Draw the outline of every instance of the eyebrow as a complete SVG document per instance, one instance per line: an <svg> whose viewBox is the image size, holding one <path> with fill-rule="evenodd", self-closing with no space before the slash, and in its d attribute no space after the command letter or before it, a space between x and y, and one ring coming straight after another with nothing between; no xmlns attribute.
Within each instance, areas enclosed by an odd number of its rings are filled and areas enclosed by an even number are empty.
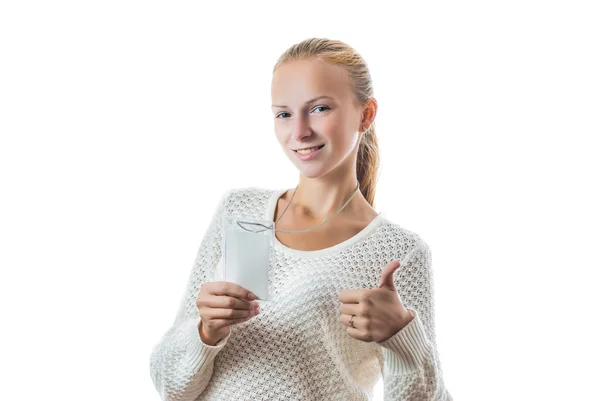
<svg viewBox="0 0 600 401"><path fill-rule="evenodd" d="M320 99L324 98L328 98L332 100L335 100L331 97L326 95L321 95L307 101L305 104L308 104ZM289 106L281 105L272 105L272 107L277 107L284 108Z"/></svg>

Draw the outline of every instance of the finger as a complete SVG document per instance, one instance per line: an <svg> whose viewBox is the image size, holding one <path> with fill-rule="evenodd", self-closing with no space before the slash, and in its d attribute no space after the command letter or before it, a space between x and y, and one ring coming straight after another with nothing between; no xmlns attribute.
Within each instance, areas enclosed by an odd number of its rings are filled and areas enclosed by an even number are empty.
<svg viewBox="0 0 600 401"><path fill-rule="evenodd" d="M396 270L400 267L400 262L397 260L393 260L386 264L383 269L381 274L381 278L379 283L378 288L386 288L394 291L396 290L394 281L393 280L393 275Z"/></svg>
<svg viewBox="0 0 600 401"><path fill-rule="evenodd" d="M209 296L200 300L203 306L207 306L211 308L221 308L234 309L249 310L259 306L259 303L255 301L249 301L240 299L235 297L225 296Z"/></svg>
<svg viewBox="0 0 600 401"><path fill-rule="evenodd" d="M241 323L249 320L255 316L253 315L254 316L243 317L245 318L229 319L221 319L213 320L212 319L211 324L215 329L216 330L229 326Z"/></svg>
<svg viewBox="0 0 600 401"><path fill-rule="evenodd" d="M350 323L350 320L353 316L349 314L342 314L340 318L341 323L342 323L349 328L353 328L352 327ZM365 319L361 317L355 315L353 322L354 328L358 330L364 323Z"/></svg>
<svg viewBox="0 0 600 401"><path fill-rule="evenodd" d="M340 312L344 314L351 315L362 315L362 307L360 303L356 304L357 303L340 303Z"/></svg>
<svg viewBox="0 0 600 401"><path fill-rule="evenodd" d="M212 320L217 319L233 319L244 318L250 316L254 316L259 313L258 309L246 310L233 309L215 308L207 308L202 311L202 315L207 317Z"/></svg>
<svg viewBox="0 0 600 401"><path fill-rule="evenodd" d="M367 342L371 341L371 340L367 334L360 330L355 328L349 327L347 327L346 330L347 334L356 339Z"/></svg>
<svg viewBox="0 0 600 401"><path fill-rule="evenodd" d="M216 285L210 287L209 293L213 295L223 295L235 297L244 300L253 300L258 298L248 290L241 286L232 282L225 281L221 281L216 283L215 281ZM249 295L252 294L253 298Z"/></svg>
<svg viewBox="0 0 600 401"><path fill-rule="evenodd" d="M362 289L351 289L349 290L345 290L341 291L338 295L339 296L339 300L344 303L358 303L364 296L366 290Z"/></svg>

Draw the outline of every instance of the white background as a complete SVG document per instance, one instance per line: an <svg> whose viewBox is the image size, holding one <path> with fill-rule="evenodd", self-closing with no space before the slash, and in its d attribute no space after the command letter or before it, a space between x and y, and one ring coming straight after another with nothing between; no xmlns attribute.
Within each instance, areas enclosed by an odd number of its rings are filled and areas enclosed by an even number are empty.
<svg viewBox="0 0 600 401"><path fill-rule="evenodd" d="M7 1L0 4L0 239L1 371L3 400L159 400L148 371L150 351L173 320L198 246L221 193L230 187L294 188L299 175L275 140L270 93L272 67L286 47L312 36L342 40L357 49L370 65L379 111L376 122L383 160L375 207L395 222L421 235L432 249L435 277L437 338L445 381L455 400L575 400L596 393L599 354L597 322L598 240L600 99L599 14L591 1L414 2L394 5L387 2L167 2L121 1Z"/></svg>

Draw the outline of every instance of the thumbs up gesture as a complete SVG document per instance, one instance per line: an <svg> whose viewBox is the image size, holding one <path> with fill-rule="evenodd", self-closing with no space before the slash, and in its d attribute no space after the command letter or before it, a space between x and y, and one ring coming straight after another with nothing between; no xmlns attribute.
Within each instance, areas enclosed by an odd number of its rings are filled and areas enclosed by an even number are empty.
<svg viewBox="0 0 600 401"><path fill-rule="evenodd" d="M365 342L381 342L386 340L406 326L414 317L402 304L393 281L393 274L400 266L400 261L394 260L383 267L380 283L376 289L365 289L343 290L339 294L341 317L341 323L347 326L346 332L352 337Z"/></svg>

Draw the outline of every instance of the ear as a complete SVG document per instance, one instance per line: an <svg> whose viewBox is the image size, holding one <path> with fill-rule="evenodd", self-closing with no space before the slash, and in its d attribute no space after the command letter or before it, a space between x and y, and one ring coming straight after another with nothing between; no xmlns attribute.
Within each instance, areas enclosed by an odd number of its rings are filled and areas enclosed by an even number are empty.
<svg viewBox="0 0 600 401"><path fill-rule="evenodd" d="M361 128L360 132L364 132L364 131L369 129L373 123L375 119L377 113L378 105L376 100L374 97L370 97L367 102L363 108L362 116L360 124L361 124Z"/></svg>

